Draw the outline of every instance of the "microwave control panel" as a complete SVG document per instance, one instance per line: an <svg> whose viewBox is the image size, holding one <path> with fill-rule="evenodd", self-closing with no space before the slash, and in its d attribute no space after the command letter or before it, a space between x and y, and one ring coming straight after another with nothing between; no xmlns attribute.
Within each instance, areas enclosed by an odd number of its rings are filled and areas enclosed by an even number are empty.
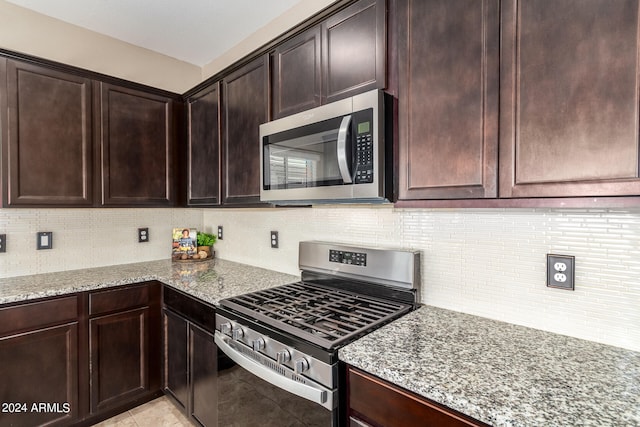
<svg viewBox="0 0 640 427"><path fill-rule="evenodd" d="M372 183L374 178L374 168L373 164L374 160L373 135L372 113L370 109L353 115L356 117L355 131L356 133L356 154L355 158L356 164L355 184L366 183Z"/></svg>

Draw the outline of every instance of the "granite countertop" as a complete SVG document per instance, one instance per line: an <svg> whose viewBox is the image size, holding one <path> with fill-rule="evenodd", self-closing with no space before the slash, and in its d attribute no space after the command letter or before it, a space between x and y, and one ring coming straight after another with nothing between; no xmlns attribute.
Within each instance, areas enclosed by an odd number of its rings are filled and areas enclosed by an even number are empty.
<svg viewBox="0 0 640 427"><path fill-rule="evenodd" d="M152 280L157 280L212 304L217 304L219 300L232 296L294 282L300 280L297 276L219 259L209 261L195 262L173 262L169 260L154 261L51 273L5 278L0 279L0 304L8 303L98 289Z"/></svg>
<svg viewBox="0 0 640 427"><path fill-rule="evenodd" d="M356 367L490 425L515 427L532 426L640 426L640 353L556 334L429 306L423 307L339 350L340 359Z"/></svg>

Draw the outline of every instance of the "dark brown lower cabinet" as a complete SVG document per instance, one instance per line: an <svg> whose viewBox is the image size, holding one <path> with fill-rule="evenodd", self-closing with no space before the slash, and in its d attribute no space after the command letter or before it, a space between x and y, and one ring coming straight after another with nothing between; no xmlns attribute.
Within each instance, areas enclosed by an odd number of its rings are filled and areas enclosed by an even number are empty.
<svg viewBox="0 0 640 427"><path fill-rule="evenodd" d="M164 390L194 423L205 426L217 426L217 347L214 341L214 308L172 289L165 287L164 303L165 363Z"/></svg>
<svg viewBox="0 0 640 427"><path fill-rule="evenodd" d="M486 426L485 424L382 380L374 376L348 366L347 370L348 384L348 391L349 423L350 427L363 427L367 426L378 427L404 427L408 426L441 427Z"/></svg>
<svg viewBox="0 0 640 427"><path fill-rule="evenodd" d="M162 349L161 284L156 281L0 306L0 426L51 426L90 425L136 406L161 395Z"/></svg>
<svg viewBox="0 0 640 427"><path fill-rule="evenodd" d="M79 418L78 395L78 329L77 297L73 296L0 308L0 426L34 426L39 425L56 426L69 425Z"/></svg>
<svg viewBox="0 0 640 427"><path fill-rule="evenodd" d="M96 292L89 294L89 341L90 377L91 381L90 394L91 414L101 413L126 405L139 399L144 400L160 390L161 376L161 357L160 306L161 284L153 283L144 284Z"/></svg>

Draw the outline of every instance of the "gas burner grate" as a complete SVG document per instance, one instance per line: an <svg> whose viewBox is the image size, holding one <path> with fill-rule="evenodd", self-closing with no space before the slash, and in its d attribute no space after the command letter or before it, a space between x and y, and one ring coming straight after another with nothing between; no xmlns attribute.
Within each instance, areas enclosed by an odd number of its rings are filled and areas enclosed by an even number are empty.
<svg viewBox="0 0 640 427"><path fill-rule="evenodd" d="M333 348L365 333L374 326L382 324L411 310L410 305L384 300L347 291L304 282L299 282L250 293L227 299L221 301L221 305L246 315L328 349Z"/></svg>

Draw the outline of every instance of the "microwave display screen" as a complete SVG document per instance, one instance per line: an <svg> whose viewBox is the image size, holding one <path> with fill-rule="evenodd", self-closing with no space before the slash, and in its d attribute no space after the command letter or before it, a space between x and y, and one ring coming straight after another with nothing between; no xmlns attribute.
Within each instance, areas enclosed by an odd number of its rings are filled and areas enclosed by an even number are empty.
<svg viewBox="0 0 640 427"><path fill-rule="evenodd" d="M358 124L358 134L369 133L370 131L370 123L371 122L367 121Z"/></svg>

